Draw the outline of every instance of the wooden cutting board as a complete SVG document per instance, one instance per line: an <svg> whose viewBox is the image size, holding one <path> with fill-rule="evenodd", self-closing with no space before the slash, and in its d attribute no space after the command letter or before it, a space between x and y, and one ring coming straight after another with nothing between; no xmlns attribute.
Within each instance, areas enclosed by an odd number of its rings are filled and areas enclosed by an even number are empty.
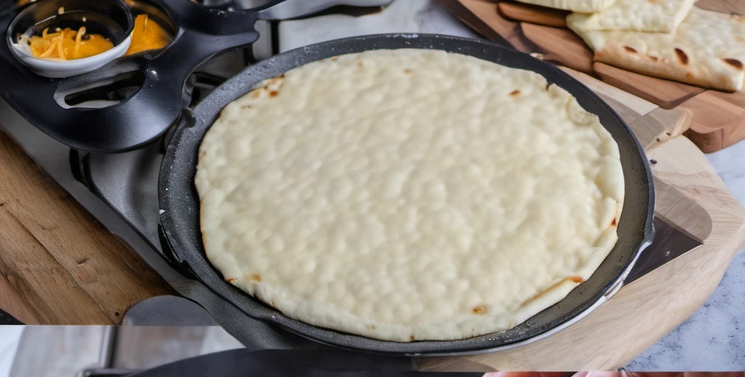
<svg viewBox="0 0 745 377"><path fill-rule="evenodd" d="M17 144L0 131L0 228L0 308L26 324L87 325L91 324L110 325L119 323L127 309L136 302L157 295L169 294L173 291L139 256L99 223L26 156Z"/></svg>
<svg viewBox="0 0 745 377"><path fill-rule="evenodd" d="M508 0L457 0L442 2L459 18L486 37L493 40L504 39L519 51L540 54L540 58L598 77L605 82L653 103L665 109L684 108L692 111L693 121L686 135L705 153L713 152L731 145L745 138L745 92L725 93L643 75L617 68L603 63L593 62L593 53L577 35L565 27L566 12L528 5ZM727 13L745 14L745 1L699 0L696 5L702 8Z"/></svg>

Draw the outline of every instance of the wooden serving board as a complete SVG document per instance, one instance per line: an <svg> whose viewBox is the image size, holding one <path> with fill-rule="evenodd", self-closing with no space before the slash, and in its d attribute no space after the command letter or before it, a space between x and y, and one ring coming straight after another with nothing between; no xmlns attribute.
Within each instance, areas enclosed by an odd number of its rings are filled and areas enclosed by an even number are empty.
<svg viewBox="0 0 745 377"><path fill-rule="evenodd" d="M508 0L456 0L442 2L458 17L478 32L492 40L504 39L516 49L524 52L540 54L540 58L595 76L605 82L653 103L664 109L685 108L692 112L693 121L686 135L705 153L713 152L731 145L745 138L745 92L729 93L706 89L672 81L647 76L617 68L603 63L593 61L593 53L577 35L567 28L564 20L567 12L523 4ZM745 14L745 1L699 0L695 6L719 12Z"/></svg>

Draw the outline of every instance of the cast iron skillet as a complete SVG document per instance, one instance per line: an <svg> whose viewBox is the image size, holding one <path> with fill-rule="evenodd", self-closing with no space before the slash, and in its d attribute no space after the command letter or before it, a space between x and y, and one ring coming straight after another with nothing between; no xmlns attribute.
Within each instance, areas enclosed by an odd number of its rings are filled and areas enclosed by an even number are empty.
<svg viewBox="0 0 745 377"><path fill-rule="evenodd" d="M247 68L217 89L185 116L185 121L178 126L168 147L160 170L159 189L161 232L164 251L171 254L171 262L184 273L192 275L207 287L251 317L278 324L291 331L319 342L344 348L393 354L424 355L448 355L484 352L513 347L548 335L576 321L617 291L641 252L652 241L654 198L651 173L642 148L624 121L594 93L577 81L554 66L522 53L485 41L435 35L394 34L364 36L321 43L287 52ZM378 49L397 49L402 48L435 49L468 55L511 67L535 71L574 95L586 110L599 116L602 123L619 145L625 181L625 202L618 228L619 241L592 277L572 291L565 299L510 330L463 340L447 341L420 341L405 343L377 340L316 327L289 318L224 281L221 275L206 259L202 243L199 222L199 201L193 181L199 146L203 137L224 106L250 91L258 83L310 62L339 55Z"/></svg>

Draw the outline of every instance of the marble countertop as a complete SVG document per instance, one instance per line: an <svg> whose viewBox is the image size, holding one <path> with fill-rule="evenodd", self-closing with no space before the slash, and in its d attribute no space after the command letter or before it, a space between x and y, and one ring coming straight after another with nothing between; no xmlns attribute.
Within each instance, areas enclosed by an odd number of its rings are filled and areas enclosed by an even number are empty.
<svg viewBox="0 0 745 377"><path fill-rule="evenodd" d="M703 306L690 318L627 365L626 369L640 371L695 370L719 371L745 370L745 254L741 251L734 259L717 289ZM327 40L358 35L395 32L435 33L477 38L475 34L434 1L428 0L395 0L380 13L359 17L339 15L329 15L301 20L281 22L279 26L280 50L284 51L298 47ZM727 186L741 202L745 203L745 141L727 149L707 156L711 164Z"/></svg>
<svg viewBox="0 0 745 377"><path fill-rule="evenodd" d="M717 289L697 312L670 333L632 361L627 367L630 370L695 370L720 371L745 370L745 253L742 249L733 259ZM741 203L745 203L745 141L720 151L706 156L708 160L725 184Z"/></svg>

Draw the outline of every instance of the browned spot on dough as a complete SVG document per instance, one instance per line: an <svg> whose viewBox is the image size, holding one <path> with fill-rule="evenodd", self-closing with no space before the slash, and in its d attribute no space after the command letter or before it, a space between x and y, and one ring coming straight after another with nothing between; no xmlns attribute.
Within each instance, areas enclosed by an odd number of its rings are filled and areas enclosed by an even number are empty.
<svg viewBox="0 0 745 377"><path fill-rule="evenodd" d="M269 94L270 96L271 97L276 97L278 95L278 91L274 90L272 92L271 90Z"/></svg>
<svg viewBox="0 0 745 377"><path fill-rule="evenodd" d="M513 91L509 94L510 96L515 97L519 96L521 92L519 91L521 90L515 90Z"/></svg>
<svg viewBox="0 0 745 377"><path fill-rule="evenodd" d="M696 76L691 72L687 72L686 74L686 78L690 80L691 80Z"/></svg>
<svg viewBox="0 0 745 377"><path fill-rule="evenodd" d="M257 273L256 273L252 275L251 276L251 280L259 282L261 281L261 275Z"/></svg>
<svg viewBox="0 0 745 377"><path fill-rule="evenodd" d="M534 295L533 297L522 304L521 307L524 307L532 302L539 299L548 293L554 291L558 287L568 280L575 282L582 283L582 278L577 276L573 276L569 277L563 279L557 283L545 290ZM578 281L574 279L580 279Z"/></svg>
<svg viewBox="0 0 745 377"><path fill-rule="evenodd" d="M659 60L658 57L652 56L650 56L650 59L655 62L657 62Z"/></svg>
<svg viewBox="0 0 745 377"><path fill-rule="evenodd" d="M484 305L479 305L472 310L474 314L483 314L486 312L486 308Z"/></svg>
<svg viewBox="0 0 745 377"><path fill-rule="evenodd" d="M238 279L235 278L227 278L226 280L227 282L232 284L232 283Z"/></svg>
<svg viewBox="0 0 745 377"><path fill-rule="evenodd" d="M687 65L689 60L689 59L686 53L682 50L678 48L675 48L675 52L679 60L682 64Z"/></svg>
<svg viewBox="0 0 745 377"><path fill-rule="evenodd" d="M358 62L358 67L362 67L365 65L361 62Z"/></svg>
<svg viewBox="0 0 745 377"><path fill-rule="evenodd" d="M271 302L270 300L270 306L274 308L275 306L273 299Z"/></svg>
<svg viewBox="0 0 745 377"><path fill-rule="evenodd" d="M206 151L200 151L199 156L201 158L202 158L206 155Z"/></svg>
<svg viewBox="0 0 745 377"><path fill-rule="evenodd" d="M368 328L372 330L374 330L377 328L373 325L367 325Z"/></svg>
<svg viewBox="0 0 745 377"><path fill-rule="evenodd" d="M745 16L733 13L731 16L732 18L739 22L745 22Z"/></svg>
<svg viewBox="0 0 745 377"><path fill-rule="evenodd" d="M409 74L413 71L410 69L405 69L404 72L405 74Z"/></svg>
<svg viewBox="0 0 745 377"><path fill-rule="evenodd" d="M260 95L260 91L258 90L256 90L252 92L251 95L252 98L258 98Z"/></svg>
<svg viewBox="0 0 745 377"><path fill-rule="evenodd" d="M412 335L411 334L410 339L411 341L415 341L415 337Z"/></svg>
<svg viewBox="0 0 745 377"><path fill-rule="evenodd" d="M249 109L252 107L249 105L242 105L241 108L244 109Z"/></svg>
<svg viewBox="0 0 745 377"><path fill-rule="evenodd" d="M629 52L636 53L637 53L637 50L633 48L628 46L624 46L624 49Z"/></svg>
<svg viewBox="0 0 745 377"><path fill-rule="evenodd" d="M333 61L337 61L338 60L338 56L335 56L331 58L332 60Z"/></svg>
<svg viewBox="0 0 745 377"><path fill-rule="evenodd" d="M611 223L611 226L613 226L617 224L617 222L615 218L614 218Z"/></svg>
<svg viewBox="0 0 745 377"><path fill-rule="evenodd" d="M724 58L723 61L728 64L738 69L742 70L743 68L743 63L740 61L736 59L728 58Z"/></svg>
<svg viewBox="0 0 745 377"><path fill-rule="evenodd" d="M574 282L577 283L581 283L585 280L581 277L579 276L574 276L567 278Z"/></svg>

